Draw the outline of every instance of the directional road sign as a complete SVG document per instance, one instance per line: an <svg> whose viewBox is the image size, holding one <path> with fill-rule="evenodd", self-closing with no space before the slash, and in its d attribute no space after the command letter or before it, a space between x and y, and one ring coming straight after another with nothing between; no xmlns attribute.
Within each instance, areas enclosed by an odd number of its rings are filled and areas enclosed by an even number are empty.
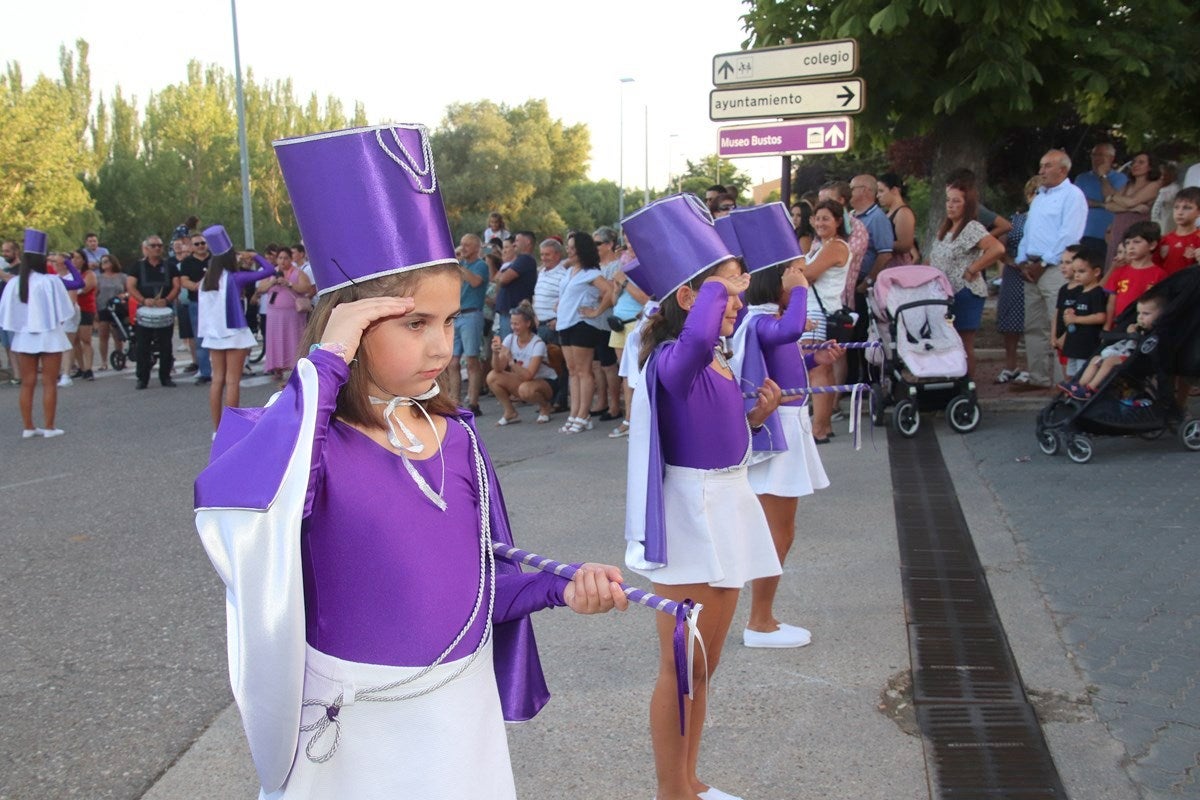
<svg viewBox="0 0 1200 800"><path fill-rule="evenodd" d="M718 136L718 155L722 158L730 158L760 156L785 156L824 153L837 153L849 151L853 138L852 120L848 117L832 117L828 118L794 120L719 128Z"/></svg>
<svg viewBox="0 0 1200 800"><path fill-rule="evenodd" d="M710 119L714 121L742 119L816 116L834 114L854 114L860 112L864 105L865 85L861 79L851 78L842 80L793 85L711 90L710 95Z"/></svg>
<svg viewBox="0 0 1200 800"><path fill-rule="evenodd" d="M722 54L713 57L713 84L718 87L738 84L789 81L853 74L858 69L858 49L856 39L842 39Z"/></svg>

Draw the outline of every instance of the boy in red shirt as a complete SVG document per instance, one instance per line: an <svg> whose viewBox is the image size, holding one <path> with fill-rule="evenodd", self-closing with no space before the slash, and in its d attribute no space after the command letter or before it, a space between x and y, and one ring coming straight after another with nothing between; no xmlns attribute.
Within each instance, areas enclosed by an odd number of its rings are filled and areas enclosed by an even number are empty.
<svg viewBox="0 0 1200 800"><path fill-rule="evenodd" d="M1147 290L1166 277L1166 271L1154 264L1153 252L1160 239L1160 232L1157 223L1143 221L1131 225L1126 231L1124 238L1126 264L1113 268L1103 286L1110 295L1108 306L1108 324L1105 328L1111 331L1113 320Z"/></svg>
<svg viewBox="0 0 1200 800"><path fill-rule="evenodd" d="M1155 262L1164 269L1167 275L1171 275L1189 266L1200 263L1200 232L1197 228L1197 220L1200 216L1200 187L1187 187L1180 190L1175 197L1173 215L1176 227L1173 232L1163 236L1159 246L1155 253Z"/></svg>

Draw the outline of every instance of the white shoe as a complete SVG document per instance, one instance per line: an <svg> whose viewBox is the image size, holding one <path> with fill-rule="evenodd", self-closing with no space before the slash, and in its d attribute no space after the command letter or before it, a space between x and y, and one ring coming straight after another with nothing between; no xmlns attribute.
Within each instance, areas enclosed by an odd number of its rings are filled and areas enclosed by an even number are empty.
<svg viewBox="0 0 1200 800"><path fill-rule="evenodd" d="M778 629L772 632L764 632L754 631L747 628L743 630L743 642L745 647L760 648L796 648L806 646L812 642L811 633L806 629L781 623Z"/></svg>
<svg viewBox="0 0 1200 800"><path fill-rule="evenodd" d="M68 387L73 385L73 381L70 377L66 375L62 375L58 381L57 386L62 387Z"/></svg>
<svg viewBox="0 0 1200 800"><path fill-rule="evenodd" d="M24 429L21 434L23 439L28 439L36 437L42 435L41 429L34 428L36 429Z"/></svg>
<svg viewBox="0 0 1200 800"><path fill-rule="evenodd" d="M732 795L710 786L708 790L697 794L703 800L742 800L742 798Z"/></svg>
<svg viewBox="0 0 1200 800"><path fill-rule="evenodd" d="M56 428L54 429L37 429L41 436L45 438L54 438L65 434L65 430Z"/></svg>

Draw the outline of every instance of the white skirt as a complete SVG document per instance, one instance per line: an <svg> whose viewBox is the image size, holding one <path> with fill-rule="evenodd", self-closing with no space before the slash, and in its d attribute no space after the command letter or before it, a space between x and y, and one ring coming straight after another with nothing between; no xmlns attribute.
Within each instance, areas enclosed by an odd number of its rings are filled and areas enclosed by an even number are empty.
<svg viewBox="0 0 1200 800"><path fill-rule="evenodd" d="M718 588L741 588L748 581L756 578L780 575L782 571L764 513L748 481L746 467L717 471L666 465L663 483L667 557L668 565L655 569L644 569L644 542L628 542L626 562L631 570L659 584L673 585L705 583Z"/></svg>
<svg viewBox="0 0 1200 800"><path fill-rule="evenodd" d="M756 495L768 494L783 497L800 497L813 494L815 490L827 488L830 484L822 464L816 444L813 438L811 420L806 406L796 405L780 405L778 411L787 446L787 450L749 467L749 481Z"/></svg>
<svg viewBox="0 0 1200 800"><path fill-rule="evenodd" d="M421 672L421 668L365 664L339 659L309 647L306 656L304 698L329 705L342 694L342 705L333 723L314 741L314 731L301 731L295 761L285 786L270 795L260 794L260 800L326 800L331 797L358 800L396 800L406 798L429 800L515 800L515 788L489 644L464 673L441 688L419 697L388 702L355 700L354 691L388 684ZM461 665L461 660L440 665L421 678L387 694L407 694L435 686ZM325 706L305 706L300 726L307 726L327 716ZM324 757L340 733L335 752L320 764L305 752L309 747L314 758Z"/></svg>
<svg viewBox="0 0 1200 800"><path fill-rule="evenodd" d="M30 332L18 331L13 333L11 349L15 352L28 354L59 353L71 350L72 346L62 327L58 327L50 331L40 332Z"/></svg>
<svg viewBox="0 0 1200 800"><path fill-rule="evenodd" d="M80 307L76 306L71 317L64 322L64 327L65 333L77 333L81 318L81 312Z"/></svg>
<svg viewBox="0 0 1200 800"><path fill-rule="evenodd" d="M239 328L223 336L216 337L212 336L202 337L201 346L208 350L222 350L249 349L255 346L257 342L252 332L247 328Z"/></svg>

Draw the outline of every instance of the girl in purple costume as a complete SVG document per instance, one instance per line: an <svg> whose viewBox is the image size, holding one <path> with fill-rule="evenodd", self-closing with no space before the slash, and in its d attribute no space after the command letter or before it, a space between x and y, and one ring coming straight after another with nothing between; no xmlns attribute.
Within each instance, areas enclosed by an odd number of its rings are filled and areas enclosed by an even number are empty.
<svg viewBox="0 0 1200 800"><path fill-rule="evenodd" d="M809 291L802 258L753 272L746 295L749 311L733 340L739 375L755 384L764 372L779 385L791 389L808 387L808 369L816 365L833 363L845 352L835 344L828 349L805 355L797 345L807 326L807 296ZM768 424L754 440L755 457L749 469L749 479L763 509L781 566L793 544L798 498L830 485L813 440L806 396L784 397L777 412L778 424ZM806 629L782 623L775 617L773 605L780 579L777 575L752 580L750 616L742 640L749 647L801 647L811 642L811 634ZM764 440L766 432L782 437L783 442ZM751 358L758 359L756 364L746 363Z"/></svg>
<svg viewBox="0 0 1200 800"><path fill-rule="evenodd" d="M643 542L628 541L627 565L653 581L655 593L676 600L691 599L704 606L698 626L707 648L706 663L694 664L694 698L685 702L686 729L681 737L673 653L674 620L659 614L660 669L651 701L650 721L657 775L657 800L715 800L732 797L702 782L697 775L697 763L706 711L708 679L715 673L743 583L748 580L781 572L765 520L745 475L751 428L760 426L780 402L779 387L767 379L750 414L743 409L742 393L724 359L715 349L720 335L731 335L749 278L736 260L730 259L692 279L666 298L644 332L642 346L645 380L655 382L636 394L653 403L665 468L662 487L668 565L656 568L645 561ZM633 419L633 427L651 425L651 420Z"/></svg>
<svg viewBox="0 0 1200 800"><path fill-rule="evenodd" d="M210 412L215 430L219 425L224 407L238 407L240 403L240 383L246 358L255 341L246 321L241 301L245 286L272 277L276 267L257 253L250 254L260 269L254 272L238 271L238 254L231 247L227 251L213 254L202 282L198 300L197 333L203 347L209 350L213 367L209 395Z"/></svg>
<svg viewBox="0 0 1200 800"><path fill-rule="evenodd" d="M536 609L565 605L582 614L628 607L616 567L587 564L570 582L549 573L526 574L492 558L490 540L509 538L502 499L469 414L455 407L436 382L450 361L460 282L455 264L444 264L366 280L328 293L316 306L302 345L308 350L283 392L257 417L256 426L284 424L316 397L315 426L310 431L312 449L306 489L295 495L303 586L303 625L306 632L302 708L294 763L281 786L264 789L263 798L387 797L514 799L515 795L501 714L515 704L519 718L530 718L547 700L529 630L510 628ZM214 446L214 461L197 482L198 526L213 556L205 498L241 475L263 471L270 456L255 448L223 443L226 424L244 424L250 409L226 415ZM536 686L497 679L497 673L533 669ZM519 644L504 636L505 628L522 631ZM242 707L249 732L252 714ZM262 558L278 558L273 546Z"/></svg>

